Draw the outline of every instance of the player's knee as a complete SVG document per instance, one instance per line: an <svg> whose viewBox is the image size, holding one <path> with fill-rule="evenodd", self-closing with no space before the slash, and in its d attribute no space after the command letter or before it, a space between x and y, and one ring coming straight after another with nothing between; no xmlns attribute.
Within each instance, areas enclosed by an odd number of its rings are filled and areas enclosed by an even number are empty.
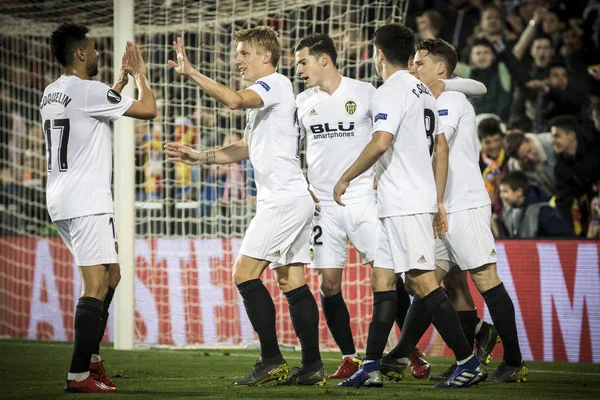
<svg viewBox="0 0 600 400"><path fill-rule="evenodd" d="M325 280L321 283L320 288L321 294L325 296L326 297L330 297L336 295L341 292L341 282L334 280Z"/></svg>
<svg viewBox="0 0 600 400"><path fill-rule="evenodd" d="M112 264L110 267L108 277L108 282L110 287L115 288L117 287L121 279L120 269L120 265L118 264Z"/></svg>
<svg viewBox="0 0 600 400"><path fill-rule="evenodd" d="M471 271L471 276L474 283L480 293L483 293L492 288L497 286L502 283L497 273L496 264L488 264L481 267Z"/></svg>

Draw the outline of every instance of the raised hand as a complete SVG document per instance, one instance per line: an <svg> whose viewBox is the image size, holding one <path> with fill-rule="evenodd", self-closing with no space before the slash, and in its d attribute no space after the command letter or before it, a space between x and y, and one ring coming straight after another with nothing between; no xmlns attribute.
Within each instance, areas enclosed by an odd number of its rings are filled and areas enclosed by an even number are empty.
<svg viewBox="0 0 600 400"><path fill-rule="evenodd" d="M182 37L178 37L176 41L173 42L173 45L176 52L176 58L177 62L168 59L168 63L180 76L187 76L192 73L193 69L187 57Z"/></svg>
<svg viewBox="0 0 600 400"><path fill-rule="evenodd" d="M165 154L169 156L169 161L174 162L181 162L185 164L192 165L198 165L202 164L202 160L199 152L195 151L191 147L184 145L180 143L173 142L165 143L164 150Z"/></svg>
<svg viewBox="0 0 600 400"><path fill-rule="evenodd" d="M140 48L136 45L129 41L128 41L126 46L126 50L125 54L123 58L123 65L127 67L127 72L133 76L140 74L146 74L146 67Z"/></svg>

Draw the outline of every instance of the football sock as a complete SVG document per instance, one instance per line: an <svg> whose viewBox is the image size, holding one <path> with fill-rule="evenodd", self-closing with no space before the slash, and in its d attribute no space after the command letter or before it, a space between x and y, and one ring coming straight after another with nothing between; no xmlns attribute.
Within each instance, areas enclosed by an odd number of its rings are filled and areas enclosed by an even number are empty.
<svg viewBox="0 0 600 400"><path fill-rule="evenodd" d="M322 365L319 347L319 312L316 300L306 284L302 286L285 293L289 306L289 310L293 326L301 345L302 355L302 363L304 369L311 370L318 368Z"/></svg>
<svg viewBox="0 0 600 400"><path fill-rule="evenodd" d="M475 334L476 328L480 321L476 310L470 310L468 311L457 311L461 326L466 339L472 349L474 345Z"/></svg>
<svg viewBox="0 0 600 400"><path fill-rule="evenodd" d="M101 300L91 297L80 297L76 309L74 323L74 349L72 355L71 364L69 373L83 373L88 371L92 353L97 343L98 333L102 325L103 303Z"/></svg>
<svg viewBox="0 0 600 400"><path fill-rule="evenodd" d="M268 291L260 279L253 279L237 285L239 292L243 299L245 308L250 321L259 338L261 350L261 360L267 360L275 362L283 360L277 340L275 323L276 319L274 303Z"/></svg>
<svg viewBox="0 0 600 400"><path fill-rule="evenodd" d="M400 330L402 331L406 316L409 308L411 304L409 296L405 289L404 282L402 278L398 277L396 284L397 300L397 308L395 320Z"/></svg>
<svg viewBox="0 0 600 400"><path fill-rule="evenodd" d="M516 325L514 305L502 282L495 287L488 290L482 294L502 343L504 347L504 361L511 366L519 366L522 362L522 355L520 349Z"/></svg>
<svg viewBox="0 0 600 400"><path fill-rule="evenodd" d="M398 343L395 347L389 354L393 357L397 359L408 357L430 325L432 320L431 315L422 300L415 297L408 310L404 324L402 328L402 334Z"/></svg>
<svg viewBox="0 0 600 400"><path fill-rule="evenodd" d="M476 336L479 332L482 326L484 321L481 319L479 319L479 321L477 325L476 326L475 330L475 334Z"/></svg>
<svg viewBox="0 0 600 400"><path fill-rule="evenodd" d="M103 307L103 322L101 327L98 341L93 352L94 355L100 355L100 344L104 336L105 331L107 322L109 317L109 309L116 289L109 286L107 294L104 300Z"/></svg>
<svg viewBox="0 0 600 400"><path fill-rule="evenodd" d="M354 354L356 353L350 323L350 316L341 292L329 297L321 295L321 302L324 315L330 331L336 343L344 355Z"/></svg>
<svg viewBox="0 0 600 400"><path fill-rule="evenodd" d="M80 382L86 379L90 374L89 370L85 372L81 373L68 373L67 380L74 380L78 382Z"/></svg>
<svg viewBox="0 0 600 400"><path fill-rule="evenodd" d="M429 312L432 316L433 323L436 329L440 334L444 341L453 352L457 360L465 360L473 354L472 346L470 347L463 333L458 316L451 302L443 288L439 287L422 299Z"/></svg>
<svg viewBox="0 0 600 400"><path fill-rule="evenodd" d="M373 299L374 299L372 320L369 326L369 332L368 336L365 360L377 360L381 359L390 332L393 326L396 314L397 302L397 293L394 291L374 292Z"/></svg>

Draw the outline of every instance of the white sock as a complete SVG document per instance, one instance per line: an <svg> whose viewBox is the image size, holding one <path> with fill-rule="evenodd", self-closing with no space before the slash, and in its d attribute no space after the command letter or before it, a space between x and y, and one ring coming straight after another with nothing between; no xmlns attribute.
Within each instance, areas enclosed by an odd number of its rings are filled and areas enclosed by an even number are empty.
<svg viewBox="0 0 600 400"><path fill-rule="evenodd" d="M459 366L464 364L474 357L474 354L472 354L472 355L465 359L458 361L457 360L457 365L459 365Z"/></svg>
<svg viewBox="0 0 600 400"><path fill-rule="evenodd" d="M91 358L91 362L98 362L102 361L101 357L99 356L101 355L93 354L92 354Z"/></svg>
<svg viewBox="0 0 600 400"><path fill-rule="evenodd" d="M402 357L404 358L399 358L395 360L402 364L407 364L408 362L408 358L406 357Z"/></svg>
<svg viewBox="0 0 600 400"><path fill-rule="evenodd" d="M68 373L67 381L68 380L74 380L80 382L86 379L87 379L90 374L89 371L85 371L87 372L79 373Z"/></svg>
<svg viewBox="0 0 600 400"><path fill-rule="evenodd" d="M350 359L356 358L358 357L357 353L353 353L351 354L347 354L342 356L342 360L344 360L346 358L352 358Z"/></svg>
<svg viewBox="0 0 600 400"><path fill-rule="evenodd" d="M475 329L475 334L476 336L479 332L484 321L481 318Z"/></svg>

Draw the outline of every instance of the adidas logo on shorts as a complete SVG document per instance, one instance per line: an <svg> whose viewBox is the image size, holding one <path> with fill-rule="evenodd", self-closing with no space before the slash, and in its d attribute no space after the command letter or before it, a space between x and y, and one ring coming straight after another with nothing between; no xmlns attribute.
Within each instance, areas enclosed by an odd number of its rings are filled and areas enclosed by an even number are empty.
<svg viewBox="0 0 600 400"><path fill-rule="evenodd" d="M308 115L311 116L316 116L317 114L316 110L314 109L312 109L309 113Z"/></svg>
<svg viewBox="0 0 600 400"><path fill-rule="evenodd" d="M272 255L276 257L280 257L281 253L280 250L278 250L272 253Z"/></svg>
<svg viewBox="0 0 600 400"><path fill-rule="evenodd" d="M495 249L492 249L490 253L490 256L496 256L497 254Z"/></svg>
<svg viewBox="0 0 600 400"><path fill-rule="evenodd" d="M425 255L421 255L421 257L416 261L419 263L425 263L426 261L425 257L423 256Z"/></svg>

